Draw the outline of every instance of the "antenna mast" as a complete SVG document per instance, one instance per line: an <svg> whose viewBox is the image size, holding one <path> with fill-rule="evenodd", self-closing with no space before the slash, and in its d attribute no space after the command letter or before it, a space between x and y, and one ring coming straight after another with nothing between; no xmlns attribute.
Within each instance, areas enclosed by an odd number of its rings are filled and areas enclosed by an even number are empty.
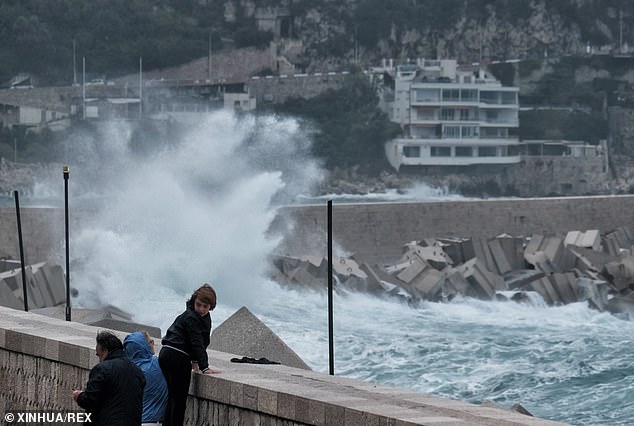
<svg viewBox="0 0 634 426"><path fill-rule="evenodd" d="M77 81L76 62L76 42L74 38L73 39L73 86L75 86L77 85Z"/></svg>
<svg viewBox="0 0 634 426"><path fill-rule="evenodd" d="M623 13L621 8L619 11L619 52L623 54Z"/></svg>
<svg viewBox="0 0 634 426"><path fill-rule="evenodd" d="M212 77L212 38L211 29L209 33L208 48L208 77L209 83L211 83Z"/></svg>

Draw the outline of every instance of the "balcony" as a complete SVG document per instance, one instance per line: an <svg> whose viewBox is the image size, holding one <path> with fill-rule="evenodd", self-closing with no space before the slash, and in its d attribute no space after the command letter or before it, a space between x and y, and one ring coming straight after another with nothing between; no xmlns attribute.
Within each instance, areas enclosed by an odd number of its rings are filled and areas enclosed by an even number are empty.
<svg viewBox="0 0 634 426"><path fill-rule="evenodd" d="M504 125L504 127L519 127L519 118L489 118L480 121L480 125L494 125L492 126Z"/></svg>
<svg viewBox="0 0 634 426"><path fill-rule="evenodd" d="M503 165L508 164L515 164L520 163L521 159L519 155L514 156L509 156L501 157L497 156L483 157L402 157L399 162L399 166L405 165L418 166L465 166L481 164Z"/></svg>
<svg viewBox="0 0 634 426"><path fill-rule="evenodd" d="M396 139L389 142L386 146L386 154L390 163L397 169L402 165L464 166L480 164L518 164L521 159L517 140L477 140L468 142L464 141L450 141L442 139L429 140L417 139Z"/></svg>

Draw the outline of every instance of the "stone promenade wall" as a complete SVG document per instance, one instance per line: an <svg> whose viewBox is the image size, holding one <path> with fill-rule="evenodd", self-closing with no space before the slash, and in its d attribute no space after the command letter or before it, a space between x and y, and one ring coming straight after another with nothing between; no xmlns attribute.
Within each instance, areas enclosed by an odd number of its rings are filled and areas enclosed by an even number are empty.
<svg viewBox="0 0 634 426"><path fill-rule="evenodd" d="M210 364L223 372L212 376L193 374L186 414L186 425L266 425L273 426L334 425L338 426L451 424L534 425L552 425L559 424L501 409L455 401L281 365L264 365L233 363L229 359L235 355L209 350ZM31 410L80 411L71 397L71 388L85 386L89 370L97 361L94 350L97 327L64 321L0 306L0 411L3 415ZM122 339L124 334L116 332Z"/></svg>
<svg viewBox="0 0 634 426"><path fill-rule="evenodd" d="M597 229L605 233L619 227L634 226L634 196L623 196L572 197L566 198L515 199L397 203L351 204L334 204L333 209L333 238L336 250L341 249L347 254L355 254L358 260L369 262L392 261L401 256L403 243L428 238L463 237L491 238L502 233L518 236L529 236L533 234L556 235L575 230ZM285 238L279 250L282 255L300 256L308 254L326 256L327 208L325 204L318 206L288 207L281 208L271 228L271 232L285 234Z"/></svg>

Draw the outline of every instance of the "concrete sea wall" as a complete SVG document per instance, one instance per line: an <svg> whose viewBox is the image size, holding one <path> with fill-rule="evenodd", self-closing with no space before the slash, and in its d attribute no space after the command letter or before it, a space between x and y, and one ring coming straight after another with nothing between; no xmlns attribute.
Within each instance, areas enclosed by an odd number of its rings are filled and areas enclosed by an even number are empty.
<svg viewBox="0 0 634 426"><path fill-rule="evenodd" d="M210 376L194 374L190 388L185 425L262 425L279 426L324 425L350 426L383 425L406 426L435 424L468 425L553 425L560 424L497 408L476 405L388 387L281 365L264 365L231 363L232 354L208 350L211 365L221 370L221 374ZM72 387L85 387L89 370L98 362L94 352L95 338L98 328L7 308L0 308L0 413L19 413L28 410L81 412L71 397ZM126 334L117 333L121 338Z"/></svg>
<svg viewBox="0 0 634 426"><path fill-rule="evenodd" d="M396 260L402 253L404 244L410 241L428 238L466 237L490 238L503 233L516 236L545 235L562 235L569 231L595 229L605 232L621 227L634 226L634 196L621 196L474 200L396 203L338 204L333 205L333 239L336 245L335 249L354 254L355 258L369 263ZM277 217L270 227L270 232L286 235L278 251L285 255L325 255L327 231L327 205L296 206L280 208Z"/></svg>
<svg viewBox="0 0 634 426"><path fill-rule="evenodd" d="M333 205L333 237L338 249L355 254L362 260L369 262L396 260L401 254L403 244L416 239L455 237L474 237L489 238L504 233L516 236L528 236L532 234L559 235L569 231L595 229L607 232L619 227L634 227L634 195L629 195L611 196L472 200L394 203L338 204ZM320 205L281 207L270 228L271 234L280 234L284 237L279 250L281 254L298 255L310 254L323 256L326 252L327 210L325 203ZM64 213L62 209L42 208L21 208L21 218L26 264L52 259L63 265L64 245ZM19 250L15 208L0 208L0 257L19 259ZM70 211L70 234L91 219L87 211Z"/></svg>

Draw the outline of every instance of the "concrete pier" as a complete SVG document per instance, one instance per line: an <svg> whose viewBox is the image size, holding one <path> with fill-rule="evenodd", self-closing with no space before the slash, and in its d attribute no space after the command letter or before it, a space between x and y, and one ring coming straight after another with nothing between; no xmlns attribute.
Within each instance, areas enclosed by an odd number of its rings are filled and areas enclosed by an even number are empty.
<svg viewBox="0 0 634 426"><path fill-rule="evenodd" d="M477 405L310 371L281 365L260 365L233 363L229 360L237 355L208 350L211 366L221 370L221 374L210 376L194 374L191 386L186 415L186 425L254 425L289 426L302 425L373 426L456 425L540 426L563 424L536 418L498 408ZM30 410L79 411L71 396L72 386L85 386L89 371L97 361L94 351L96 334L99 328L8 308L0 307L0 398L0 413ZM115 332L123 338L126 333Z"/></svg>

